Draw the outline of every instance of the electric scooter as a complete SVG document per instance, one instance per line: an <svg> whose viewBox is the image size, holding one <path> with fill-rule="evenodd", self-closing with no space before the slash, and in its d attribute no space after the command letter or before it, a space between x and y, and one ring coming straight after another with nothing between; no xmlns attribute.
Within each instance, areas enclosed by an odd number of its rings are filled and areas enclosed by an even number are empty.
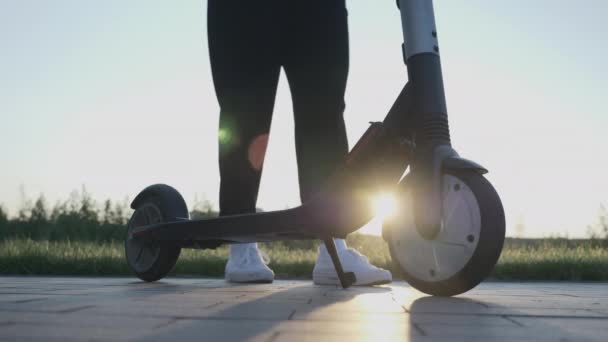
<svg viewBox="0 0 608 342"><path fill-rule="evenodd" d="M396 213L386 218L383 223L383 236L388 245L392 259L410 285L423 292L439 296L450 296L466 292L480 283L493 269L501 253L505 235L505 217L500 199L494 188L483 176L488 170L474 162L460 157L451 144L437 35L432 0L396 0L401 13L404 40L402 49L409 79L382 123L374 121L349 153L347 158L312 199L298 207L277 211L191 220L185 201L177 190L167 185L158 184L147 187L136 196L131 205L134 212L129 222L125 248L127 263L136 276L145 281L156 281L166 276L174 266L182 248L208 249L231 243L301 239L319 239L324 242L335 266L337 276L344 289L357 282L354 274L343 270L333 239L344 238L370 221L375 215L369 203L371 196L381 191L392 191L397 199Z"/></svg>

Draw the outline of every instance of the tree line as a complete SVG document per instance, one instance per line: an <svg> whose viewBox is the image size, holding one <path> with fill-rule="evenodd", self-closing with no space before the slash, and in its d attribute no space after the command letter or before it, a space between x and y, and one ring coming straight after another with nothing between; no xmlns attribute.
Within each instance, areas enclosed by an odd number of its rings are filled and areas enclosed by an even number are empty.
<svg viewBox="0 0 608 342"><path fill-rule="evenodd" d="M102 202L96 202L84 187L80 192L73 191L68 200L57 202L51 209L42 193L35 201L24 200L16 214L12 218L4 207L0 206L0 239L19 238L54 241L62 240L83 241L98 241L103 242L124 240L128 221L133 211L130 207L128 199L121 201L113 201L109 199ZM208 201L197 201L190 213L192 218L200 218L218 216L216 212Z"/></svg>

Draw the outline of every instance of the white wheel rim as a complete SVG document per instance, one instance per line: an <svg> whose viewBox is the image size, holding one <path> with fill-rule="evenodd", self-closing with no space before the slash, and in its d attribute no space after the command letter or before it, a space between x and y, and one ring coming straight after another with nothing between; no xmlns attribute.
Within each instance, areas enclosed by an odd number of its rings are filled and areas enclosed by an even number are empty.
<svg viewBox="0 0 608 342"><path fill-rule="evenodd" d="M400 199L399 212L385 224L390 231L390 246L402 269L409 275L423 281L434 282L445 280L455 275L465 267L472 257L477 247L481 229L481 219L479 206L475 196L469 187L456 177L445 174L442 180L442 229L436 238L432 240L424 239L418 232L415 226L413 212L413 200L411 190L407 189Z"/></svg>

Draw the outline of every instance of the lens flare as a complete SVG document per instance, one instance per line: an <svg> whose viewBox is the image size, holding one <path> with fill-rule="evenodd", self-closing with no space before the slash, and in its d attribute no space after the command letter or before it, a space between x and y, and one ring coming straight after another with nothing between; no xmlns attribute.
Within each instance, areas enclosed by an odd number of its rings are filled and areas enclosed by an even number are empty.
<svg viewBox="0 0 608 342"><path fill-rule="evenodd" d="M261 172L263 164L268 142L268 134L263 134L254 138L250 145L249 144L248 157L249 161L252 168Z"/></svg>
<svg viewBox="0 0 608 342"><path fill-rule="evenodd" d="M395 195L391 193L381 193L372 198L372 207L374 211L374 214L376 217L387 218L395 214L397 209L397 203Z"/></svg>

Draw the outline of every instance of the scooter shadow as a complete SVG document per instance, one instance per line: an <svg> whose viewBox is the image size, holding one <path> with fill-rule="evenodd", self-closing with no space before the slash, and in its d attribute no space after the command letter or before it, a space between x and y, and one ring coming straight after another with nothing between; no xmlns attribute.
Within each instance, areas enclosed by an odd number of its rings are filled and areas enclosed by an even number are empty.
<svg viewBox="0 0 608 342"><path fill-rule="evenodd" d="M162 285L166 294L195 296L199 293L203 296L218 293L217 305L208 306L208 311L203 310L189 315L176 315L169 318L172 322L155 333L150 334L141 341L192 340L213 341L274 340L282 329L279 325L293 320L304 321L305 317L337 304L350 301L361 295L392 292L392 288L383 286L369 287L356 287L345 289L334 286L316 286L311 283L292 283L236 285L214 281L219 286L203 285L197 289L192 285L176 285L166 280ZM327 323L318 318L305 324L299 332L300 336L319 336L315 326L323 327L327 334ZM138 300L154 300L154 293L143 296L139 295ZM356 324L356 322L348 322L347 324Z"/></svg>
<svg viewBox="0 0 608 342"><path fill-rule="evenodd" d="M576 336L571 332L563 330L559 326L547 323L542 316L534 316L515 307L509 307L495 302L461 297L429 297L416 298L409 306L410 341L422 341L448 339L452 341L544 340L548 339L562 341L583 340L582 336Z"/></svg>

